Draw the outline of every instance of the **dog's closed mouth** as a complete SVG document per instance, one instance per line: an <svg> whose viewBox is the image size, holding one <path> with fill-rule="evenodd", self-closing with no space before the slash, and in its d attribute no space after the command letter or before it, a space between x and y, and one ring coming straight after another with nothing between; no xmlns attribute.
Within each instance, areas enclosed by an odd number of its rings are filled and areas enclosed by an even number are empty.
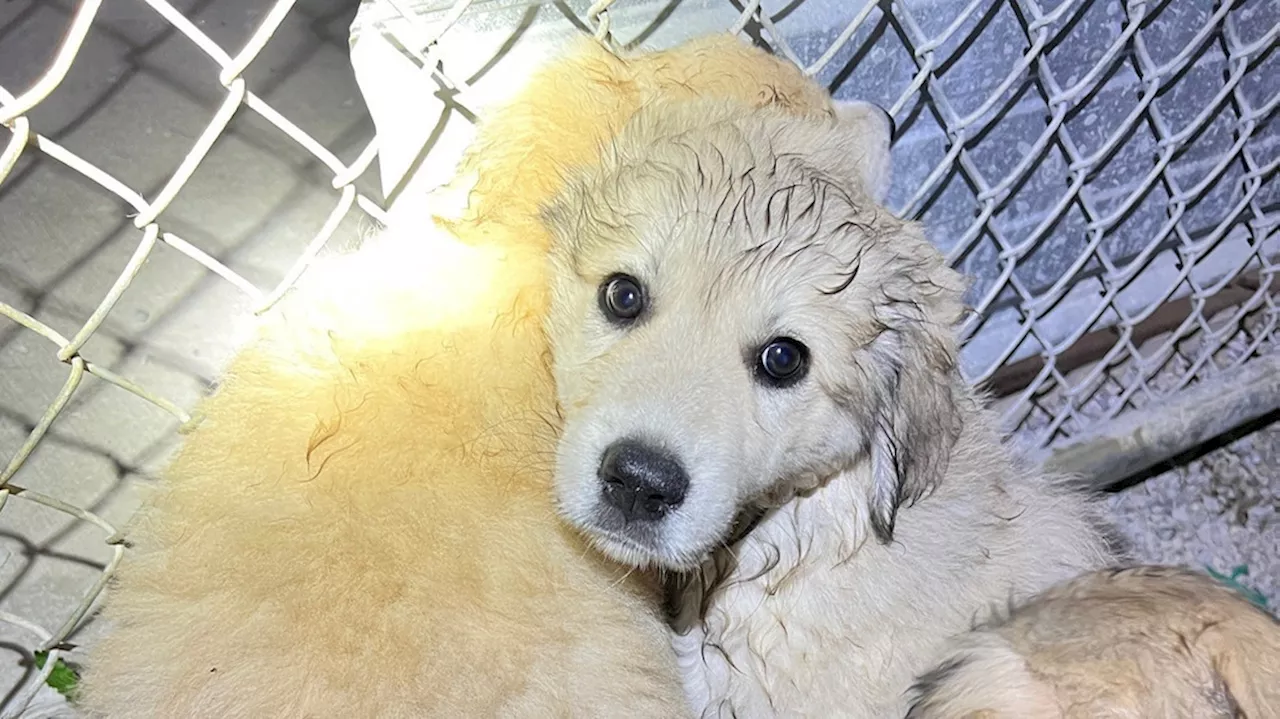
<svg viewBox="0 0 1280 719"><path fill-rule="evenodd" d="M627 536L605 530L596 530L596 533L600 538L620 544L634 550L648 552L652 551L652 547L648 545L635 540Z"/></svg>
<svg viewBox="0 0 1280 719"><path fill-rule="evenodd" d="M651 561L656 561L659 553L655 547L650 543L639 541L624 534L594 526L584 528L587 535L607 553L617 556L625 561L631 559L620 555L626 555L639 556Z"/></svg>
<svg viewBox="0 0 1280 719"><path fill-rule="evenodd" d="M589 533L617 542L630 545L646 551L651 551L657 540L657 532L655 527L649 523L625 520L616 513L602 509L596 512L583 523L582 528Z"/></svg>

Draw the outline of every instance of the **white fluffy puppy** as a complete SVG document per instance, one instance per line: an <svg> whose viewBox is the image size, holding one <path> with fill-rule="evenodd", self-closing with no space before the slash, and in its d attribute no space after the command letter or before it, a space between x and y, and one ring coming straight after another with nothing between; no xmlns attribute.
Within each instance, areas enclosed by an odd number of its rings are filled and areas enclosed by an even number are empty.
<svg viewBox="0 0 1280 719"><path fill-rule="evenodd" d="M703 715L902 717L914 677L932 666L946 638L969 628L989 607L1015 601L1110 560L1098 520L1085 496L1017 461L1004 447L995 420L957 371L955 325L962 316L962 281L914 224L899 220L878 205L888 184L889 120L868 104L843 105L834 117L803 118L722 100L647 105L607 148L601 165L576 177L543 214L553 233L552 307L547 324L566 429L559 445L556 490L562 514L607 554L625 563L678 570L673 597L686 690Z"/></svg>

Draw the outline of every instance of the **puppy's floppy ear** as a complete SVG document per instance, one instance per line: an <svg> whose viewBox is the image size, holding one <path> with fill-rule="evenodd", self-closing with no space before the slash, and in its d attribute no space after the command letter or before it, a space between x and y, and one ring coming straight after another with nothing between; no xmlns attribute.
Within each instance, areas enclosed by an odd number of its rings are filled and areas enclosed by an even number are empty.
<svg viewBox="0 0 1280 719"><path fill-rule="evenodd" d="M864 192L877 204L883 203L891 183L891 163L890 148L896 132L892 116L882 108L866 101L833 101L837 124L841 131L841 153L846 161L850 163L849 171L861 185Z"/></svg>
<svg viewBox="0 0 1280 719"><path fill-rule="evenodd" d="M899 247L909 252L913 246L923 253L912 258L904 254L886 268L893 274L884 282L882 299L875 308L882 331L870 348L882 379L878 400L874 402L868 442L872 479L869 507L872 530L883 543L891 541L898 508L913 503L940 483L947 469L952 449L963 427L958 400L962 382L958 372L954 325L963 315L960 290L964 283L959 274L945 266L935 250L917 245L913 238L901 238Z"/></svg>
<svg viewBox="0 0 1280 719"><path fill-rule="evenodd" d="M927 342L919 331L897 332L890 329L877 342L883 346L879 351L888 367L888 390L875 407L869 445L872 476L872 486L869 506L871 526L882 543L891 541L899 507L913 503L936 486L945 473L951 451L961 429L951 372L955 363L943 361L944 352L936 347L917 347L918 343Z"/></svg>

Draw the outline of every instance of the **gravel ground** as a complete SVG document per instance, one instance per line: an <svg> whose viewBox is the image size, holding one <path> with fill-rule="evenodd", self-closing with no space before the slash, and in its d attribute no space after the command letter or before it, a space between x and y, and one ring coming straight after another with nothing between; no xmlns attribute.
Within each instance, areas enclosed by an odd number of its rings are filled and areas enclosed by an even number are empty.
<svg viewBox="0 0 1280 719"><path fill-rule="evenodd" d="M1111 496L1108 501L1116 524L1130 541L1133 554L1142 562L1187 565L1229 575L1239 566L1247 567L1247 575L1239 576L1236 581L1263 594L1273 612L1280 608L1280 482L1276 478L1280 465L1280 422L1234 441L1195 460Z"/></svg>

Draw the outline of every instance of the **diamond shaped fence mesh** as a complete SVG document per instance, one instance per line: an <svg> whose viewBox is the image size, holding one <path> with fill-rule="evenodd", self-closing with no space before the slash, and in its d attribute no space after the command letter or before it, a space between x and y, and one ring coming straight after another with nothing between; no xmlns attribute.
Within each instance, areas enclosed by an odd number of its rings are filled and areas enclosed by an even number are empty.
<svg viewBox="0 0 1280 719"><path fill-rule="evenodd" d="M618 48L667 46L693 34L736 31L797 64L840 98L867 99L890 109L898 128L890 209L921 221L949 261L973 278L962 369L1000 398L1009 427L1034 446L1053 446L1124 413L1154 411L1165 399L1271 351L1277 317L1274 284L1280 202L1278 108L1280 101L1280 5L1270 1L1006 0L609 0L544 3L527 0L365 0L362 31L385 33L442 90L439 115L421 122L469 126L485 84L503 76L523 45L554 49L556 37L585 30ZM34 619L6 588L0 595L0 622L26 651L66 652L126 549L120 532L82 492L68 492L30 467L54 442L106 455L129 426L96 427L93 412L73 409L88 390L108 404L138 397L171 429L185 421L198 392L171 392L131 358L130 317L139 276L155 265L172 266L173 287L147 282L147 292L190 292L187 270L240 298L224 304L225 313L263 311L282 296L326 245L357 217L385 218L367 173L380 153L368 118L353 122L354 132L308 132L317 116L364 114L363 102L326 98L323 62L309 54L277 83L284 29L299 23L344 49L355 3L246 0L223 3L220 16L208 0L16 0L0 7L0 187L0 386L10 387L1 404L0 475L0 530L31 555L45 546L3 517L22 504L61 514L71 528L90 527L104 550L64 593L76 600L40 606ZM280 271L257 274L219 230L206 231L199 212L178 212L181 202L210 188L255 182L210 159L243 124L241 152L280 158L321 190L272 221L306 229L271 245ZM92 211L114 216L119 224L99 246L118 247L110 281L62 303L49 302L40 244L77 231L74 219ZM122 75L89 73L113 42L127 55L168 57L169 47L182 46L182 60L155 60L152 74L197 78L195 125L167 127L156 105L179 101ZM55 663L13 677L3 712L21 713ZM149 177L136 170L161 146L182 148ZM77 110L77 102L97 93L98 82L123 101ZM61 377L47 397L24 379L31 373ZM195 335L213 335L224 325L187 318ZM32 194L46 171L68 185ZM225 213L249 215L255 192ZM115 134L84 130L96 122L113 123ZM69 257L61 271L74 273L83 260ZM12 588L24 569L0 574ZM226 31L228 16L246 31ZM51 473L79 471L70 463Z"/></svg>

